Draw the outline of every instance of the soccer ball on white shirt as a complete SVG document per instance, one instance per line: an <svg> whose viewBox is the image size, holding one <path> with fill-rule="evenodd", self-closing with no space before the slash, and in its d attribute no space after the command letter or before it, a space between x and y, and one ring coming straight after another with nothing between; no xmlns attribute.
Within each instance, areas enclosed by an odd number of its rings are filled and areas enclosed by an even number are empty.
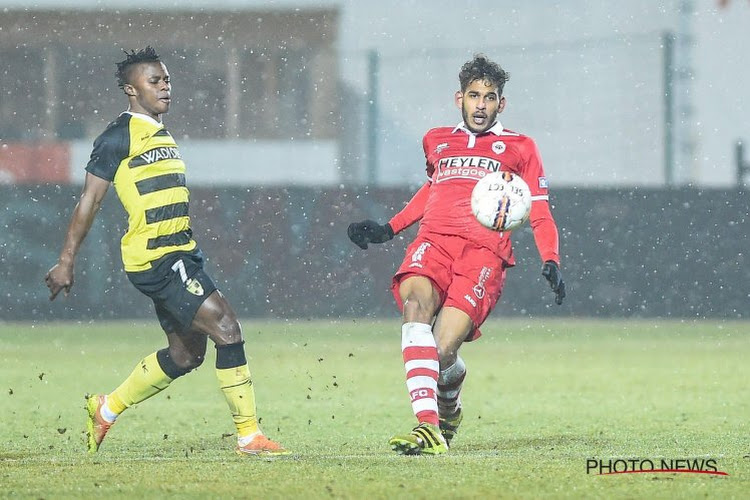
<svg viewBox="0 0 750 500"><path fill-rule="evenodd" d="M518 228L528 219L531 208L531 195L529 187L520 176L510 172L499 172L491 172L478 181L473 190L471 198L472 211L477 220L484 226L495 231L508 232Z"/></svg>

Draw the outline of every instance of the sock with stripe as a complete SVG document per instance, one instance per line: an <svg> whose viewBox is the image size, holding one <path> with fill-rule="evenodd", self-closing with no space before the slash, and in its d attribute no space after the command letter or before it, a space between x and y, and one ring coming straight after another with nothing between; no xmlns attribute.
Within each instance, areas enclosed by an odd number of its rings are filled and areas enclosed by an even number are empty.
<svg viewBox="0 0 750 500"><path fill-rule="evenodd" d="M244 350L244 342L220 346L216 345L216 372L220 387L228 403L237 432L239 445L244 445L260 432L257 420L254 389Z"/></svg>
<svg viewBox="0 0 750 500"><path fill-rule="evenodd" d="M167 388L172 381L187 372L176 365L169 355L167 347L144 358L140 362L122 384L106 397L106 401L100 410L103 418L107 421L114 422L118 415L131 406L147 399Z"/></svg>
<svg viewBox="0 0 750 500"><path fill-rule="evenodd" d="M466 367L464 362L460 356L458 356L455 363L444 370L440 371L437 388L437 399L440 417L452 417L461 407L460 393L467 373Z"/></svg>
<svg viewBox="0 0 750 500"><path fill-rule="evenodd" d="M402 325L402 352L406 373L406 382L410 397L413 411L420 423L426 422L436 426L439 424L437 400L436 396L439 371L439 361L437 348L430 324L407 322Z"/></svg>

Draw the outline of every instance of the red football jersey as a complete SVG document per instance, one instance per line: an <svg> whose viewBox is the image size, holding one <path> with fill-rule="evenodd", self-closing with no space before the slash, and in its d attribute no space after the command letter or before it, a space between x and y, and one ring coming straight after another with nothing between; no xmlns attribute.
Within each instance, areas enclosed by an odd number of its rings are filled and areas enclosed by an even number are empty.
<svg viewBox="0 0 750 500"><path fill-rule="evenodd" d="M423 147L426 159L426 170L430 185L422 188L402 212L396 215L390 222L395 233L400 231L421 217L419 232L460 236L490 249L510 265L514 265L510 234L493 231L480 225L471 211L471 194L476 182L488 173L500 170L512 172L521 176L529 186L533 200L530 222L542 261L551 260L559 263L558 232L549 208L547 182L538 150L533 140L527 136L507 130L498 122L485 133L475 134L466 129L463 123L456 127L444 127L432 129L426 133L423 139Z"/></svg>

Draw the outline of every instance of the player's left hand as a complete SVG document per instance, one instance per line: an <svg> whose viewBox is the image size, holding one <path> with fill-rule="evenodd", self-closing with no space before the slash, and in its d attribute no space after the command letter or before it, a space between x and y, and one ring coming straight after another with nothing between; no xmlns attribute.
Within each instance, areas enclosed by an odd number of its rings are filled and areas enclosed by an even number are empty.
<svg viewBox="0 0 750 500"><path fill-rule="evenodd" d="M65 296L68 296L74 281L73 274L73 265L63 265L59 263L51 268L45 276L45 282L50 291L50 301L54 300L60 291L64 291Z"/></svg>
<svg viewBox="0 0 750 500"><path fill-rule="evenodd" d="M543 266L542 274L549 283L556 296L555 299L556 304L561 305L566 295L565 288L565 284L562 278L559 266L555 261L546 261Z"/></svg>
<svg viewBox="0 0 750 500"><path fill-rule="evenodd" d="M367 249L369 243L384 243L393 239L394 233L391 227L388 223L382 225L372 220L366 220L361 222L351 223L348 227L347 233L350 240L362 249Z"/></svg>

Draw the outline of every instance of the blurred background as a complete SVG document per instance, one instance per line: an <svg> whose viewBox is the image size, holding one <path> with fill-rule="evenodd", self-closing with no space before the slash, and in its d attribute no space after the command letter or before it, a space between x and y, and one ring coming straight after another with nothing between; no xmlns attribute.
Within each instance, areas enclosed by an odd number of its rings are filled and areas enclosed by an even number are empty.
<svg viewBox="0 0 750 500"><path fill-rule="evenodd" d="M458 124L461 115L452 102L461 65L479 51L502 65L512 76L504 91L509 105L500 118L505 127L532 136L538 143L550 183L553 212L561 230L561 252L569 299L559 308L540 276L541 263L528 227L514 235L518 266L510 271L506 290L494 316L584 316L747 318L750 298L750 272L747 268L750 164L746 82L750 79L750 3L744 0L512 1L265 1L89 1L41 0L30 2L0 0L0 294L0 320L150 317L151 302L131 287L120 267L119 242L127 220L112 192L80 253L73 296L50 304L42 276L55 261L83 179L93 140L127 105L113 75L123 50L154 45L169 69L173 83L173 106L164 119L187 164L194 232L208 259L208 270L242 316L281 318L397 317L389 288L391 278L416 227L389 243L362 252L345 238L348 222L368 217L387 222L425 179L421 137L431 127Z"/></svg>

